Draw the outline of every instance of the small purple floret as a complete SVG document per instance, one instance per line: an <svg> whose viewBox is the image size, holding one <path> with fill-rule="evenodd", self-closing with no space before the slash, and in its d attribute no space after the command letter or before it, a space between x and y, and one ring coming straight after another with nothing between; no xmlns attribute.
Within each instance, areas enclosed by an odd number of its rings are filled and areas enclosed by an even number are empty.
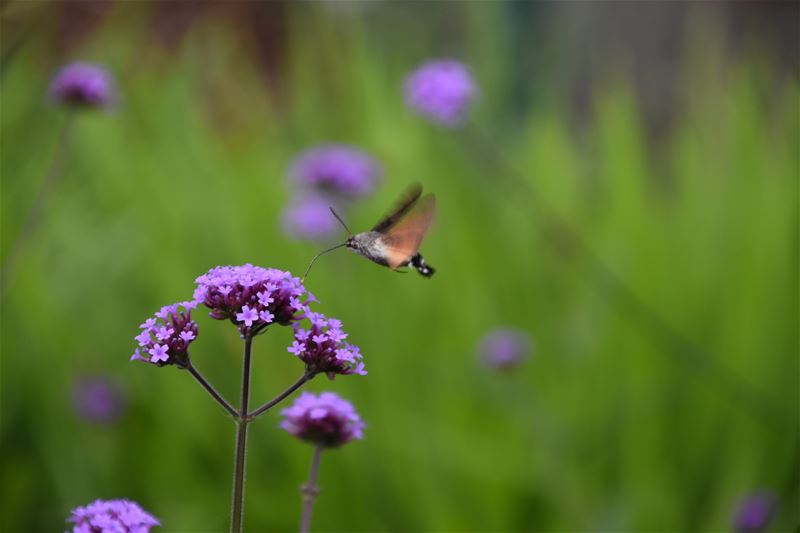
<svg viewBox="0 0 800 533"><path fill-rule="evenodd" d="M752 493L743 499L739 506L736 516L734 520L733 527L736 533L754 533L765 531L776 511L778 502L775 494L770 491L761 491Z"/></svg>
<svg viewBox="0 0 800 533"><path fill-rule="evenodd" d="M524 332L510 328L496 328L485 335L478 345L478 353L483 363L492 368L500 370L509 370L516 367L527 358L532 349L532 343L529 336Z"/></svg>
<svg viewBox="0 0 800 533"><path fill-rule="evenodd" d="M182 366L188 365L188 347L196 339L198 330L197 324L191 318L191 310L197 305L193 302L183 302L163 307L152 318L145 321L140 327L143 331L134 338L139 345L130 360L140 360L161 366L175 364Z"/></svg>
<svg viewBox="0 0 800 533"><path fill-rule="evenodd" d="M271 323L289 325L305 317L311 297L298 278L294 277L288 272L275 269L267 269L248 264L240 266L222 266L213 268L207 273L196 279L197 287L194 293L194 300L211 309L210 317L219 320L229 320L236 325L243 337L258 332ZM304 301L299 298L304 295L306 296Z"/></svg>
<svg viewBox="0 0 800 533"><path fill-rule="evenodd" d="M341 329L341 322L337 320L330 320L320 313L308 312L307 316L312 326L308 330L300 328L298 324L294 324L295 332L293 344L286 350L295 355L306 364L307 372L314 374L319 373L326 373L331 380L338 374L345 375L355 374L366 375L361 354L358 347L342 340L348 336Z"/></svg>
<svg viewBox="0 0 800 533"><path fill-rule="evenodd" d="M77 62L63 67L56 75L50 85L50 94L55 101L66 106L90 108L99 108L111 106L115 99L115 93L111 77L107 70L99 66L83 62Z"/></svg>
<svg viewBox="0 0 800 533"><path fill-rule="evenodd" d="M105 501L98 500L86 506L74 509L68 521L74 523L72 533L148 533L152 527L161 525L157 519L142 509L137 503L126 500L111 500Z"/></svg>
<svg viewBox="0 0 800 533"><path fill-rule="evenodd" d="M463 125L478 93L478 88L467 66L455 60L442 59L428 61L410 74L405 81L405 96L407 104L420 115L442 126L454 128Z"/></svg>
<svg viewBox="0 0 800 533"><path fill-rule="evenodd" d="M327 447L337 447L355 439L362 439L365 425L355 410L351 403L331 392L324 392L317 396L308 392L303 392L289 408L283 410L281 414L284 418L279 427L300 439Z"/></svg>

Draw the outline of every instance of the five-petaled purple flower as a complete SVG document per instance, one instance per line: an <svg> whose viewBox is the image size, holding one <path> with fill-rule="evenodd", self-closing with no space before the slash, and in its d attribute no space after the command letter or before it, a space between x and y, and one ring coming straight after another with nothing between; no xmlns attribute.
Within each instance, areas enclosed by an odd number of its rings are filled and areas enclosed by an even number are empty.
<svg viewBox="0 0 800 533"><path fill-rule="evenodd" d="M188 347L197 336L198 328L196 323L191 318L191 310L196 307L197 302L183 302L162 307L153 317L148 319L140 326L142 332L135 338L139 345L130 360L141 360L161 366L175 364L185 367L188 363Z"/></svg>
<svg viewBox="0 0 800 533"><path fill-rule="evenodd" d="M304 329L295 324L295 331L293 344L287 350L295 355L305 363L309 374L326 373L331 380L337 374L347 375L351 374L366 375L359 348L344 341L347 336L341 329L341 321L334 319L329 319L320 313L308 312L307 317L311 323L311 329Z"/></svg>
<svg viewBox="0 0 800 533"><path fill-rule="evenodd" d="M73 405L76 413L86 422L100 424L109 424L117 420L126 408L126 401L125 396L119 386L111 379L101 376L86 376L76 379L72 389Z"/></svg>
<svg viewBox="0 0 800 533"><path fill-rule="evenodd" d="M362 439L365 425L351 404L334 393L325 391L318 396L308 392L303 392L290 407L281 412L284 419L279 426L297 438L327 447L337 447L355 439Z"/></svg>
<svg viewBox="0 0 800 533"><path fill-rule="evenodd" d="M121 500L98 500L86 506L74 509L68 521L74 523L72 533L148 533L152 527L161 525L157 519L145 511L136 502Z"/></svg>
<svg viewBox="0 0 800 533"><path fill-rule="evenodd" d="M442 59L428 61L410 74L405 81L405 96L407 104L420 115L438 124L448 127L457 127L463 124L478 93L478 88L467 66L455 60Z"/></svg>
<svg viewBox="0 0 800 533"><path fill-rule="evenodd" d="M483 363L492 368L500 370L509 370L519 365L528 355L532 348L532 343L528 335L521 331L510 328L496 328L485 335L478 345L478 353Z"/></svg>
<svg viewBox="0 0 800 533"><path fill-rule="evenodd" d="M288 177L291 184L303 190L332 199L351 199L363 197L371 191L382 172L378 163L364 151L349 145L332 143L319 145L300 153L289 166Z"/></svg>
<svg viewBox="0 0 800 533"><path fill-rule="evenodd" d="M733 528L736 533L755 533L764 531L769 524L773 517L777 508L777 497L772 491L759 491L748 495L740 504L734 519Z"/></svg>
<svg viewBox="0 0 800 533"><path fill-rule="evenodd" d="M316 194L304 195L292 201L284 211L282 217L282 224L285 231L292 238L315 241L323 240L338 231L339 227L338 223L332 215L330 208L334 202L327 200Z"/></svg>
<svg viewBox="0 0 800 533"><path fill-rule="evenodd" d="M195 301L211 309L210 317L219 320L229 320L235 324L243 336L256 334L271 324L289 325L304 318L310 302L315 300L312 294L307 292L298 278L294 277L288 272L245 264L241 266L222 266L213 268L196 279L197 287L194 293Z"/></svg>
<svg viewBox="0 0 800 533"><path fill-rule="evenodd" d="M68 106L90 108L98 108L107 107L115 101L115 92L112 79L108 71L99 66L83 62L76 62L63 67L56 75L50 85L50 95L56 102Z"/></svg>

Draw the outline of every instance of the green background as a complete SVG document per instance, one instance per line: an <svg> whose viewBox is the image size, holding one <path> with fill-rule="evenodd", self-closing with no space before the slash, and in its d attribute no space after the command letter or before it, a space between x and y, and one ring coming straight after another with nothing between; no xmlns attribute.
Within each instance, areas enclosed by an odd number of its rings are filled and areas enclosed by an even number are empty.
<svg viewBox="0 0 800 533"><path fill-rule="evenodd" d="M91 26L65 33L76 16L60 3L5 3L0 125L2 137L2 253L5 261L42 181L67 114L45 99L50 75L63 62L77 57L102 63L115 74L120 100L114 110L77 116L63 173L2 294L2 488L0 527L3 531L60 531L71 508L99 498L133 498L162 521L164 531L222 531L228 528L234 425L185 372L128 361L140 323L163 305L191 297L194 278L216 265L251 263L300 273L322 245L292 241L283 234L278 215L289 198L284 172L295 153L324 140L353 143L372 153L386 169L380 188L347 215L350 227L367 229L410 181L420 180L438 199L437 223L421 248L437 276L395 275L344 250L320 259L306 285L321 300L316 310L342 320L351 341L361 347L369 375L314 379L308 390L332 390L352 401L368 425L364 440L324 454L312 529L323 531L727 531L739 500L754 490L774 490L781 503L772 530L789 531L798 525L798 95L797 63L788 63L754 32L731 47L722 8L700 3L687 7L683 29L672 36L672 76L649 86L660 65L637 63L636 43L578 62L607 39L549 16L541 3L260 3L261 19L228 17L224 6L189 17L184 33L156 24L170 3L113 2ZM312 449L279 430L275 411L250 426L245 526L248 531L295 530ZM469 131L449 131L430 125L404 107L403 76L428 57L457 57L470 65L482 90ZM242 344L232 326L195 312L201 332L191 351L196 366L232 401L237 399ZM292 332L278 327L255 342L252 402L263 403L299 377L303 368L287 351ZM75 415L71 401L73 380L86 374L110 376L124 388L129 408L114 425L90 425ZM523 329L535 340L535 354L513 373L497 373L478 365L474 346L490 328L507 325ZM680 344L606 280L605 267L699 349ZM540 193L534 198L472 141L483 138ZM542 198L587 242L600 264L556 225ZM268 54L247 38L250 23L264 23ZM668 109L655 122L643 102L664 102ZM659 20L633 20L644 33Z"/></svg>

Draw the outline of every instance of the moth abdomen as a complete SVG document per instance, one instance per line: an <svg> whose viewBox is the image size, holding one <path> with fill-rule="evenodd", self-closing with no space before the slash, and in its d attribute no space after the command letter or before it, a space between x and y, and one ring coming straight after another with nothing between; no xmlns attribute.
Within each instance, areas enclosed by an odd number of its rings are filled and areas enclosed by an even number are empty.
<svg viewBox="0 0 800 533"><path fill-rule="evenodd" d="M428 278L432 276L435 272L434 268L426 264L421 254L417 253L409 259L408 265L414 268L423 276Z"/></svg>

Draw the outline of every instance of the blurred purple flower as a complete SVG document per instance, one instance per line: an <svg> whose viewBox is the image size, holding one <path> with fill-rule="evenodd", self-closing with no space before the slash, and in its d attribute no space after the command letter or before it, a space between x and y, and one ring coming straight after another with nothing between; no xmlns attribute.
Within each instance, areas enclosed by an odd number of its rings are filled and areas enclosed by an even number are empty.
<svg viewBox="0 0 800 533"><path fill-rule="evenodd" d="M334 393L325 391L318 396L308 392L303 392L288 409L284 409L281 413L284 419L279 426L289 433L303 440L327 447L337 447L355 439L362 439L365 425L351 404Z"/></svg>
<svg viewBox="0 0 800 533"><path fill-rule="evenodd" d="M68 106L89 108L108 107L115 101L115 92L112 79L108 71L99 66L83 62L76 62L63 67L56 75L50 85L50 95L56 102Z"/></svg>
<svg viewBox="0 0 800 533"><path fill-rule="evenodd" d="M191 318L191 310L196 307L197 302L182 302L163 307L153 316L140 325L142 332L134 338L139 345L130 360L140 360L161 366L176 364L183 366L188 365L188 347L197 336L198 330L197 324Z"/></svg>
<svg viewBox="0 0 800 533"><path fill-rule="evenodd" d="M286 233L292 237L307 240L318 241L323 240L335 234L339 228L339 224L329 209L333 203L315 195L301 197L292 201L283 214L283 226Z"/></svg>
<svg viewBox="0 0 800 533"><path fill-rule="evenodd" d="M304 362L309 373L326 373L331 380L336 374L347 375L353 374L366 375L359 348L344 341L347 336L341 329L342 324L339 320L327 318L320 313L308 312L307 317L311 323L311 329L305 330L294 324L295 332L293 344L287 350L295 355Z"/></svg>
<svg viewBox="0 0 800 533"><path fill-rule="evenodd" d="M777 497L772 491L760 491L747 495L740 503L733 525L734 530L738 533L756 533L765 530L772 519L777 508Z"/></svg>
<svg viewBox="0 0 800 533"><path fill-rule="evenodd" d="M73 406L77 414L86 422L100 424L109 424L115 422L125 410L127 402L121 388L112 380L102 376L85 376L75 380L72 391Z"/></svg>
<svg viewBox="0 0 800 533"><path fill-rule="evenodd" d="M500 370L507 370L518 366L529 354L532 349L532 343L528 335L521 331L510 328L496 328L487 333L479 343L478 348L478 353L483 363L492 368Z"/></svg>
<svg viewBox="0 0 800 533"><path fill-rule="evenodd" d="M215 267L196 279L197 287L194 293L195 301L211 309L210 317L219 320L229 320L236 325L243 336L262 330L270 324L288 325L304 318L308 310L308 304L316 299L306 290L300 280L288 272L275 269L268 269L246 264L241 266L225 266ZM301 300L304 294L306 300Z"/></svg>
<svg viewBox="0 0 800 533"><path fill-rule="evenodd" d="M290 182L301 189L314 192L334 199L352 199L362 197L371 192L382 172L378 163L364 151L345 144L322 144L300 153L291 164L288 173Z"/></svg>
<svg viewBox="0 0 800 533"><path fill-rule="evenodd" d="M72 533L148 533L151 527L162 525L157 519L142 509L137 503L126 500L98 500L86 506L74 509L68 521L74 523Z"/></svg>
<svg viewBox="0 0 800 533"><path fill-rule="evenodd" d="M463 124L478 93L478 88L467 66L455 60L441 59L426 62L410 74L405 81L405 96L407 104L420 115L442 126L454 128Z"/></svg>

